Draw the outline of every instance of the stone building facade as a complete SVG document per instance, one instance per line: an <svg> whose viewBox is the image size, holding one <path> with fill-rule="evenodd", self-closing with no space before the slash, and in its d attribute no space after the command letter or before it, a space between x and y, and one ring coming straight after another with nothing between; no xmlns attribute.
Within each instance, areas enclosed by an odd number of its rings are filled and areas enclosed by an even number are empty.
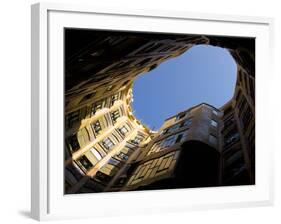
<svg viewBox="0 0 281 224"><path fill-rule="evenodd" d="M254 40L247 38L213 37L198 35L182 35L101 31L66 29L65 36L65 193L81 193L151 189L160 189L190 187L199 187L250 184L255 184L255 55ZM151 130L136 119L133 114L131 106L133 81L139 75L148 72L167 60L179 56L196 44L207 44L227 48L237 63L238 72L235 93L232 99L221 108L215 108L210 105L203 103L196 106L167 119L157 133Z"/></svg>

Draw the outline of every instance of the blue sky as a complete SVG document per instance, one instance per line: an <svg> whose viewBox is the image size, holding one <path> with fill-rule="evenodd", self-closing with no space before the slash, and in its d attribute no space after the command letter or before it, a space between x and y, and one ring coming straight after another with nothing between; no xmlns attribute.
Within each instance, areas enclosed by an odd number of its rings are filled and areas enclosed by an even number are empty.
<svg viewBox="0 0 281 224"><path fill-rule="evenodd" d="M237 67L235 61L227 50L222 48L205 45L198 45L193 47L179 57L171 59L161 64L155 69L148 73L141 75L135 80L133 90L134 101L132 105L135 116L143 123L152 129L156 130L160 128L165 119L202 102L208 103L216 107L219 107L226 103L233 96L237 75Z"/></svg>

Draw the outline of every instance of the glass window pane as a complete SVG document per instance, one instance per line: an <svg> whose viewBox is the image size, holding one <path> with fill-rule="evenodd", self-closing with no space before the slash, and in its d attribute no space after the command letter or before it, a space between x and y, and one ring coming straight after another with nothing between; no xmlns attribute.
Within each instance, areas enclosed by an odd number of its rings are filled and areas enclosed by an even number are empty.
<svg viewBox="0 0 281 224"><path fill-rule="evenodd" d="M211 120L211 124L213 127L217 127L217 122L213 120Z"/></svg>
<svg viewBox="0 0 281 224"><path fill-rule="evenodd" d="M100 160L102 159L101 154L100 156L99 152L96 152L98 151L94 148L93 148L90 150L97 159Z"/></svg>

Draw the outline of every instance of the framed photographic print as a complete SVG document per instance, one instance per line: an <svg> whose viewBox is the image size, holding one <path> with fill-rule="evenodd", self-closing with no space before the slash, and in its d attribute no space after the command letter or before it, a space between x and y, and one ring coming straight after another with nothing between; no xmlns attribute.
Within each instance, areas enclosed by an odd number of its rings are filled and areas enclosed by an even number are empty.
<svg viewBox="0 0 281 224"><path fill-rule="evenodd" d="M32 217L40 220L64 218L89 217L157 212L180 211L195 209L268 205L272 203L272 147L269 134L266 127L270 121L268 102L271 75L272 19L193 13L114 9L98 9L84 6L41 4L32 5L32 209Z"/></svg>

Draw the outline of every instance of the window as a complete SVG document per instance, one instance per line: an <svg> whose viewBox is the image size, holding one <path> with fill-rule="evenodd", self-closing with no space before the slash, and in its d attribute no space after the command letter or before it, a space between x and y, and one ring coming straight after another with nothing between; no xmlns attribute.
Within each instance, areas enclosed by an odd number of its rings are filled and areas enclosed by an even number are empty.
<svg viewBox="0 0 281 224"><path fill-rule="evenodd" d="M74 124L79 121L79 116L80 112L79 110L74 112L73 112L68 115L67 114L66 120L67 126L71 128L71 126L72 128Z"/></svg>
<svg viewBox="0 0 281 224"><path fill-rule="evenodd" d="M161 142L161 147L164 148L169 147L174 144L175 140L175 137L177 136L171 136L165 139Z"/></svg>
<svg viewBox="0 0 281 224"><path fill-rule="evenodd" d="M93 178L99 182L106 183L110 181L111 179L111 177L107 175L100 171L98 171L95 176L95 177Z"/></svg>
<svg viewBox="0 0 281 224"><path fill-rule="evenodd" d="M142 140L142 138L141 138L137 136L136 135L135 139L131 140L131 143L136 144L134 145L139 145Z"/></svg>
<svg viewBox="0 0 281 224"><path fill-rule="evenodd" d="M224 140L225 144L225 147L227 147L239 141L240 138L239 133L235 132L237 133L231 133L226 136L225 136Z"/></svg>
<svg viewBox="0 0 281 224"><path fill-rule="evenodd" d="M171 126L170 127L163 130L161 134L163 135L169 133L171 133L175 131L180 128L185 127L183 126L187 126L191 124L191 118L190 118L186 120L185 121L175 125Z"/></svg>
<svg viewBox="0 0 281 224"><path fill-rule="evenodd" d="M213 135L209 135L209 142L212 144L217 145L217 138Z"/></svg>
<svg viewBox="0 0 281 224"><path fill-rule="evenodd" d="M96 160L101 160L102 158L102 157L98 151L94 148L91 148L90 150L93 155L98 159Z"/></svg>
<svg viewBox="0 0 281 224"><path fill-rule="evenodd" d="M212 120L211 119L211 124L213 127L217 127L217 125L218 125L216 121Z"/></svg>
<svg viewBox="0 0 281 224"><path fill-rule="evenodd" d="M180 124L178 124L171 126L169 129L169 133L171 133L177 130L180 126Z"/></svg>
<svg viewBox="0 0 281 224"><path fill-rule="evenodd" d="M186 113L179 113L181 114L177 115L176 120L179 120L185 117Z"/></svg>
<svg viewBox="0 0 281 224"><path fill-rule="evenodd" d="M118 129L120 133L124 136L127 135L125 134L129 132L128 128L124 125L125 126L123 126Z"/></svg>
<svg viewBox="0 0 281 224"><path fill-rule="evenodd" d="M169 132L169 128L167 128L163 130L161 134L162 135L167 134Z"/></svg>
<svg viewBox="0 0 281 224"><path fill-rule="evenodd" d="M122 152L121 152L116 156L119 158L123 160L128 160L129 156L128 158L128 155L127 155Z"/></svg>
<svg viewBox="0 0 281 224"><path fill-rule="evenodd" d="M162 134L164 134L171 133L177 130L180 126L181 125L178 124L174 125L168 128L163 130Z"/></svg>
<svg viewBox="0 0 281 224"><path fill-rule="evenodd" d="M217 116L218 114L219 113L215 110L211 111L213 112L213 114Z"/></svg>
<svg viewBox="0 0 281 224"><path fill-rule="evenodd" d="M183 136L183 134L181 134L177 135L177 137L175 143L179 143L181 140Z"/></svg>
<svg viewBox="0 0 281 224"><path fill-rule="evenodd" d="M114 144L110 138L105 138L102 142L103 146L108 150L112 149L114 146Z"/></svg>
<svg viewBox="0 0 281 224"><path fill-rule="evenodd" d="M166 148L171 146L177 143L181 142L181 141L183 138L183 133L179 133L179 134L171 136L163 140L160 144L161 148Z"/></svg>
<svg viewBox="0 0 281 224"><path fill-rule="evenodd" d="M119 94L116 94L112 96L111 99L111 106L115 104L114 103L119 99Z"/></svg>
<svg viewBox="0 0 281 224"><path fill-rule="evenodd" d="M120 113L119 110L117 110L111 113L111 118L114 124L115 122L116 124L117 119L120 117Z"/></svg>
<svg viewBox="0 0 281 224"><path fill-rule="evenodd" d="M188 132L182 132L176 135L172 136L171 136L161 141L154 144L151 148L147 154L147 156L154 153L157 153L163 150L164 149L174 145L175 144L179 143L186 137L186 133Z"/></svg>
<svg viewBox="0 0 281 224"><path fill-rule="evenodd" d="M188 119L187 119L183 122L183 126L188 126L192 123L192 119L190 118Z"/></svg>
<svg viewBox="0 0 281 224"><path fill-rule="evenodd" d="M97 121L91 124L91 126L94 132L98 135L102 129L100 123L98 119Z"/></svg>
<svg viewBox="0 0 281 224"><path fill-rule="evenodd" d="M71 151L77 151L80 147L78 140L76 135L71 135L73 136L69 137L68 141L71 147Z"/></svg>
<svg viewBox="0 0 281 224"><path fill-rule="evenodd" d="M113 158L110 158L110 159L108 163L112 165L116 166L120 164L120 161L117 160Z"/></svg>
<svg viewBox="0 0 281 224"><path fill-rule="evenodd" d="M85 155L84 155L77 161L87 170L88 170L92 167L94 166L92 164Z"/></svg>
<svg viewBox="0 0 281 224"><path fill-rule="evenodd" d="M92 105L92 115L93 115L99 110L103 108L103 101L100 101L96 102L96 103Z"/></svg>

